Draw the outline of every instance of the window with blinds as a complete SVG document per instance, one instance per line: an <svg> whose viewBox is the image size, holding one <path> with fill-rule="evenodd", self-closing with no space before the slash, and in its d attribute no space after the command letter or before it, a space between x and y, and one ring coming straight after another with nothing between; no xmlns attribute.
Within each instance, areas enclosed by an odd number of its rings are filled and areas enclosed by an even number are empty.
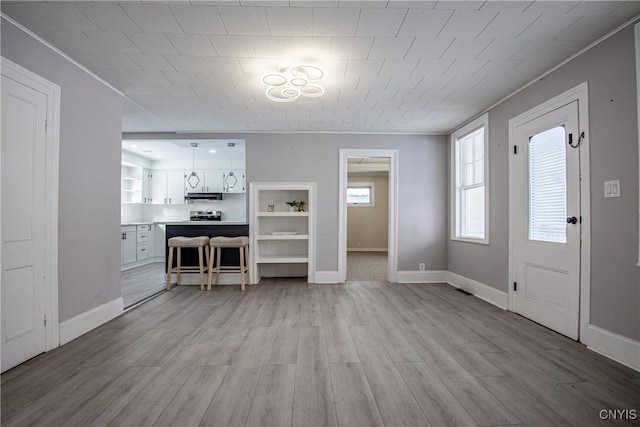
<svg viewBox="0 0 640 427"><path fill-rule="evenodd" d="M559 126L534 135L529 140L529 240L559 243L566 243L567 192L566 173L566 155L565 130L563 126Z"/></svg>
<svg viewBox="0 0 640 427"><path fill-rule="evenodd" d="M452 228L453 238L457 239L486 242L487 205L486 200L487 189L486 180L486 149L487 143L486 139L488 119L486 115L451 135L452 137L454 155L452 164L455 182L452 211L455 215L452 219L454 224Z"/></svg>

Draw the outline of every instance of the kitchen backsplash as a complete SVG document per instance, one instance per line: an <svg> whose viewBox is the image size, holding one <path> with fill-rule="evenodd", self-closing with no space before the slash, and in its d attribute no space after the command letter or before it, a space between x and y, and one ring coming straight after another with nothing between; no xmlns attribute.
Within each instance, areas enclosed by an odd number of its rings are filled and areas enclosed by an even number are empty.
<svg viewBox="0 0 640 427"><path fill-rule="evenodd" d="M198 202L186 204L122 204L121 213L121 223L148 222L176 221L189 220L189 211L196 210L218 210L222 212L222 221L228 221L247 222L246 209L247 209L246 200L246 194L224 194L222 201L216 201Z"/></svg>

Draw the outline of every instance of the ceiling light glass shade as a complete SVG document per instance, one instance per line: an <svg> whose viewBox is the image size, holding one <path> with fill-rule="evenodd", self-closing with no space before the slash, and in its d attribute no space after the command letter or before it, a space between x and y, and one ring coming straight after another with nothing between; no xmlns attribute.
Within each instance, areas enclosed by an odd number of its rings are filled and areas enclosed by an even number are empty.
<svg viewBox="0 0 640 427"><path fill-rule="evenodd" d="M298 98L300 95L308 97L316 97L321 96L324 92L324 88L318 84L316 82L324 77L324 73L318 66L307 64L298 64L282 70L280 73L270 73L262 77L263 82L267 87L265 92L267 97L276 102L290 102Z"/></svg>

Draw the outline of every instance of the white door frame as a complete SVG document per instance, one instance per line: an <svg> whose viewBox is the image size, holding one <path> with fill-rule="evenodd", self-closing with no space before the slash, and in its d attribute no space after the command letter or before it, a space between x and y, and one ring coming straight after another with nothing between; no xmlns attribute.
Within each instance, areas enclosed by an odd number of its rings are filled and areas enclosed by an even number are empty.
<svg viewBox="0 0 640 427"><path fill-rule="evenodd" d="M47 351L59 346L58 288L58 227L59 151L60 108L61 90L59 86L47 80L11 61L0 56L0 67L2 75L44 94L47 98L46 117L47 129L45 137L46 149L46 186L45 190L46 198L45 203L47 215L47 220L45 226L45 256L44 265L45 313L47 317L45 328L45 342ZM2 231L0 228L0 242Z"/></svg>
<svg viewBox="0 0 640 427"><path fill-rule="evenodd" d="M338 281L341 283L346 281L347 269L347 215L346 192L348 180L348 158L371 157L380 157L389 158L389 180L388 184L389 190L388 235L388 281L393 283L397 282L398 265L397 261L398 247L398 167L398 161L399 151L392 149L339 149L339 211L338 261Z"/></svg>
<svg viewBox="0 0 640 427"><path fill-rule="evenodd" d="M579 341L588 345L588 329L590 322L590 288L591 244L590 199L590 165L589 144L590 140L588 102L588 83L584 82L579 85L521 114L509 120L509 146L516 145L516 128L520 125L574 101L578 101L578 109L579 131L585 134L579 146L580 154L580 170L581 178L580 185L581 197L580 206L581 218L580 271L579 337ZM508 307L509 311L515 311L515 293L512 285L515 281L516 261L514 254L516 246L515 238L516 224L515 202L516 182L516 171L514 155L510 153L509 158L509 278Z"/></svg>

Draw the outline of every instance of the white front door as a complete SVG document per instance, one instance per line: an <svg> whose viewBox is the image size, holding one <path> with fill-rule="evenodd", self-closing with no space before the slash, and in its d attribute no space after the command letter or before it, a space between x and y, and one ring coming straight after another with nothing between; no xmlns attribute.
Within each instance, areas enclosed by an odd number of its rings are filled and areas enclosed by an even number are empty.
<svg viewBox="0 0 640 427"><path fill-rule="evenodd" d="M1 308L2 312L1 351L1 368L3 372L41 353L46 350L45 321L45 287L44 268L45 226L47 215L45 208L46 112L47 96L2 75L1 103L2 113L1 127L1 218L2 222L1 275Z"/></svg>
<svg viewBox="0 0 640 427"><path fill-rule="evenodd" d="M580 244L581 234L579 148L573 148L579 145L578 101L574 101L562 107L546 113L516 127L514 132L515 190L514 195L515 231L514 275L513 291L514 311L573 339L578 339L579 329L580 282Z"/></svg>

